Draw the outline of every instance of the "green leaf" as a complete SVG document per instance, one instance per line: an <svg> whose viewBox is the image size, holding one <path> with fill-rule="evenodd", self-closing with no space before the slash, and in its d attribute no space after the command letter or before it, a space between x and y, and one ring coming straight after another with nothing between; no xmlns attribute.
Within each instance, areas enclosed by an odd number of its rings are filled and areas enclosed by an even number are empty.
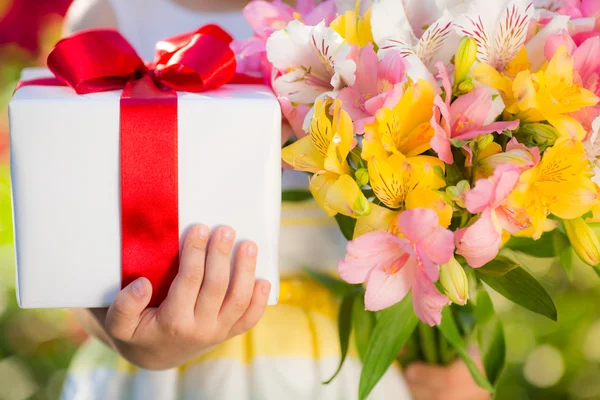
<svg viewBox="0 0 600 400"><path fill-rule="evenodd" d="M505 256L499 255L493 260L489 262L476 270L487 275L496 276L502 276L514 269L519 267L519 264Z"/></svg>
<svg viewBox="0 0 600 400"><path fill-rule="evenodd" d="M335 218L339 226L342 233L347 240L352 240L354 234L354 230L356 223L356 219L338 213Z"/></svg>
<svg viewBox="0 0 600 400"><path fill-rule="evenodd" d="M436 333L434 328L422 322L418 322L418 327L420 343L420 347L425 361L430 364L435 365L438 363L438 353Z"/></svg>
<svg viewBox="0 0 600 400"><path fill-rule="evenodd" d="M463 360L477 384L484 389L489 391L490 393L494 393L494 389L490 383L469 355L467 349L464 339L461 337L451 311L449 307L445 307L442 312L442 321L439 327L438 327L440 331L457 352L458 356Z"/></svg>
<svg viewBox="0 0 600 400"><path fill-rule="evenodd" d="M573 249L567 236L563 233L558 230L554 230L552 234L553 242L556 252L559 258L560 263L564 270L569 280L572 281L574 277L573 272L573 266L574 258L575 254Z"/></svg>
<svg viewBox="0 0 600 400"><path fill-rule="evenodd" d="M282 201L285 202L300 202L308 200L312 198L313 197L310 191L306 190L284 190L282 193Z"/></svg>
<svg viewBox="0 0 600 400"><path fill-rule="evenodd" d="M412 299L412 295L406 295L402 301L389 308L382 311L373 331L362 368L359 386L359 400L365 400L372 390L396 358L416 327L418 320L413 310Z"/></svg>
<svg viewBox="0 0 600 400"><path fill-rule="evenodd" d="M557 321L557 311L552 299L543 287L537 280L521 267L518 267L508 272L502 276L487 275L476 270L477 277L501 295L531 311L547 317L553 321Z"/></svg>
<svg viewBox="0 0 600 400"><path fill-rule="evenodd" d="M495 313L490 296L484 288L481 286L477 294L476 303L475 316L477 323L479 348L481 353L485 371L490 382L494 385L497 381L504 367L505 361L506 350L503 326L500 320Z"/></svg>
<svg viewBox="0 0 600 400"><path fill-rule="evenodd" d="M339 341L340 342L341 356L340 362L337 369L332 377L322 384L328 384L335 379L341 370L347 355L350 335L352 328L352 318L353 310L356 294L354 293L345 296L340 306L338 321Z"/></svg>
<svg viewBox="0 0 600 400"><path fill-rule="evenodd" d="M363 296L356 296L355 299L352 314L352 322L354 333L354 337L355 343L360 359L364 362L371 335L376 322L375 314L372 312L365 309L364 298Z"/></svg>
<svg viewBox="0 0 600 400"><path fill-rule="evenodd" d="M516 236L511 237L505 245L504 247L510 249L521 252L528 255L536 257L545 258L556 256L552 235L551 233L544 233L537 241L530 238L514 237Z"/></svg>
<svg viewBox="0 0 600 400"><path fill-rule="evenodd" d="M343 297L350 293L362 291L362 285L352 285L345 282L339 279L337 279L327 274L313 270L308 268L304 268L305 273L309 274L309 277L313 279L333 292L337 295Z"/></svg>

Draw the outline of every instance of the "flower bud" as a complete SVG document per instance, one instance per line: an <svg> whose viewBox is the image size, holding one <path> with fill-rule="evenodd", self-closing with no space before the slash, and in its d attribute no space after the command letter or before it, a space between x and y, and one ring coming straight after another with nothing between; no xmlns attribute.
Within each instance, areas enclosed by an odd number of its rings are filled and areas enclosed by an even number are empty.
<svg viewBox="0 0 600 400"><path fill-rule="evenodd" d="M471 37L465 36L461 39L455 58L455 63L454 80L455 84L459 84L464 81L472 66L476 59L477 53L477 42Z"/></svg>
<svg viewBox="0 0 600 400"><path fill-rule="evenodd" d="M600 243L597 236L589 225L581 217L563 221L565 229L570 242L580 259L587 264L591 266L597 266L600 262Z"/></svg>
<svg viewBox="0 0 600 400"><path fill-rule="evenodd" d="M541 123L532 123L528 124L525 124L520 127L518 132L518 136L526 138L531 138L535 144L543 144L547 146L551 146L555 143L558 138L558 133L556 129L550 125Z"/></svg>
<svg viewBox="0 0 600 400"><path fill-rule="evenodd" d="M468 278L463 268L453 256L449 262L440 266L440 283L445 294L453 303L460 305L465 305L469 297L468 292Z"/></svg>
<svg viewBox="0 0 600 400"><path fill-rule="evenodd" d="M359 187L366 186L369 182L369 174L367 169L365 168L360 168L356 170L355 175L356 180Z"/></svg>
<svg viewBox="0 0 600 400"><path fill-rule="evenodd" d="M469 182L466 180L462 180L455 186L450 186L446 188L446 194L449 200L453 201L460 207L464 208L466 207L465 203L465 199L464 195L470 188Z"/></svg>
<svg viewBox="0 0 600 400"><path fill-rule="evenodd" d="M455 94L458 96L468 93L474 89L474 85L472 79L468 78L462 82L459 83Z"/></svg>

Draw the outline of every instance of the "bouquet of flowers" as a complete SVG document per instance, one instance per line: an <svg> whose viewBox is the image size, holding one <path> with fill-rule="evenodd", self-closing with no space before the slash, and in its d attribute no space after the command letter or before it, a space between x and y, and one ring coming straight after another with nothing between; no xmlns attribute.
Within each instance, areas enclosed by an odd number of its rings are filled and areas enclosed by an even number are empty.
<svg viewBox="0 0 600 400"><path fill-rule="evenodd" d="M363 365L358 397L363 400L399 354L444 364L457 356L464 360L478 383L491 391L504 363L504 335L486 288L490 287L509 300L556 321L556 307L543 287L517 261L519 252L544 257L558 257L569 275L574 253L599 272L600 189L598 132L600 128L600 2L593 0L376 0L371 4L298 1L296 9L276 0L251 2L244 11L256 34L249 40L234 43L244 73L262 74L274 88L294 137L283 150L283 160L296 170L309 172L309 189L320 206L338 221L349 242L346 257L339 262L340 281L325 275L312 275L343 296L339 317L341 349L344 357L352 330ZM481 373L467 352L469 339L478 339L485 374Z"/></svg>

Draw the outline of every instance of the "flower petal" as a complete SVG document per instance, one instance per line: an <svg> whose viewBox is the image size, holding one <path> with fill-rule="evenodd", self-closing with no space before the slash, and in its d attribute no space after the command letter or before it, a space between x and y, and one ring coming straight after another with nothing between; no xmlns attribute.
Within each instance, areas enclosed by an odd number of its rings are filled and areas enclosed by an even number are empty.
<svg viewBox="0 0 600 400"><path fill-rule="evenodd" d="M484 265L495 258L498 253L501 242L501 230L497 223L494 222L494 216L491 208L486 208L477 221L467 228L460 229L455 232L455 237L457 252L465 258L471 267L478 268Z"/></svg>
<svg viewBox="0 0 600 400"><path fill-rule="evenodd" d="M419 319L430 326L439 325L441 322L441 310L446 306L450 304L449 300L446 296L441 294L430 279L426 275L422 270L416 270L412 290L413 302L413 306L416 314Z"/></svg>
<svg viewBox="0 0 600 400"><path fill-rule="evenodd" d="M292 102L304 104L312 104L321 95L331 90L328 82L317 79L310 73L300 69L296 69L275 79L274 84L274 91L280 96L288 98Z"/></svg>
<svg viewBox="0 0 600 400"><path fill-rule="evenodd" d="M372 311L378 311L390 307L403 299L410 290L412 285L413 271L415 268L414 256L410 256L409 260L395 273L387 273L383 270L379 268L375 268L370 275L366 286L365 301L365 309Z"/></svg>
<svg viewBox="0 0 600 400"><path fill-rule="evenodd" d="M434 263L441 264L448 262L452 256L454 250L453 237L452 232L440 226L438 217L434 210L423 208L416 208L402 212L398 217L398 226L403 235L411 242L423 251Z"/></svg>
<svg viewBox="0 0 600 400"><path fill-rule="evenodd" d="M338 270L341 278L347 282L353 284L357 284L365 282L369 277L370 272L374 269L387 267L404 253L403 240L385 232L373 232L361 236L347 243L346 257L338 263Z"/></svg>

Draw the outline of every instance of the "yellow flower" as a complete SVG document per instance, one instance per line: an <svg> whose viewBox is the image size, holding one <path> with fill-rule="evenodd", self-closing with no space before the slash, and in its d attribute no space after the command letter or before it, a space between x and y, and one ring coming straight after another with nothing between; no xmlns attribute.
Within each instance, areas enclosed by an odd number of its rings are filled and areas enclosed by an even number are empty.
<svg viewBox="0 0 600 400"><path fill-rule="evenodd" d="M583 145L579 142L562 138L552 147L548 149L537 166L522 173L517 187L509 197L510 204L517 209L524 209L531 219L531 224L534 231L533 239L539 238L544 229L546 217L551 213L562 219L571 219L579 217L591 210L593 206L597 205L599 196L598 188L591 180L591 166L585 154Z"/></svg>
<svg viewBox="0 0 600 400"><path fill-rule="evenodd" d="M348 10L345 14L339 15L336 19L331 22L330 27L338 33L350 44L354 44L360 47L364 47L366 44L375 42L374 41L371 28L371 9L369 9L362 18L359 13L360 2L359 0L354 11Z"/></svg>
<svg viewBox="0 0 600 400"><path fill-rule="evenodd" d="M332 101L318 101L315 105L315 113L309 128L309 135L288 146L282 150L282 157L284 161L291 165L297 170L314 173L309 187L319 205L331 216L339 213L353 217L370 214L370 204L358 186L356 182L350 175L351 171L347 161L347 157L351 149L354 136L352 121L348 114L341 109L341 101L337 100L333 104L333 119L327 114Z"/></svg>
<svg viewBox="0 0 600 400"><path fill-rule="evenodd" d="M373 155L382 155L386 153L399 152L409 157L416 156L430 149L430 142L433 135L433 129L430 123L433 112L434 89L430 83L424 80L418 80L416 84L409 85L397 105L392 109L383 108L377 111L375 120L365 126L365 135L363 145L362 157L367 160Z"/></svg>
<svg viewBox="0 0 600 400"><path fill-rule="evenodd" d="M522 71L516 77L513 84L514 95L517 100L519 109L524 112L535 112L539 114L535 119L539 121L546 120L557 129L560 136L572 138L581 141L586 137L586 131L577 120L567 114L577 111L582 108L596 105L600 99L591 92L574 83L574 62L573 57L564 47L560 47L550 61L546 69L532 74L528 71Z"/></svg>

